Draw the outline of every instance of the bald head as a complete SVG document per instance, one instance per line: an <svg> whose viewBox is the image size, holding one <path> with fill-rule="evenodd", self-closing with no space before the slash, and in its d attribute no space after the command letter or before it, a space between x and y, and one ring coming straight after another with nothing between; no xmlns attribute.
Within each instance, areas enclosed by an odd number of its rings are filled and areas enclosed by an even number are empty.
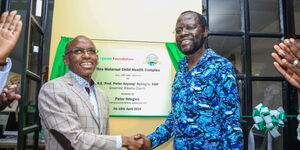
<svg viewBox="0 0 300 150"><path fill-rule="evenodd" d="M94 43L87 37L83 35L78 35L80 36L77 36L66 45L65 52L66 53L71 50L75 48L74 46L78 43L83 42L88 43L94 46L95 47Z"/></svg>

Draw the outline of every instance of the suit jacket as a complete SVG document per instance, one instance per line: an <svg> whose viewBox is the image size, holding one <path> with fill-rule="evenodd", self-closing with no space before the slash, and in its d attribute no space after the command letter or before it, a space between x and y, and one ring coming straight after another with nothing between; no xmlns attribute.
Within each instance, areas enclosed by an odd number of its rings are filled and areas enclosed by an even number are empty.
<svg viewBox="0 0 300 150"><path fill-rule="evenodd" d="M86 150L85 149L93 150L91 149L112 150L116 149L116 136L108 136L109 132L108 117L108 98L104 91L99 88L95 88L96 97L99 105L99 118L96 117L92 104L90 103L88 94L71 75L68 73L62 77L52 80L43 85L40 91L38 99L39 111L42 125L45 131L46 150L70 149Z"/></svg>

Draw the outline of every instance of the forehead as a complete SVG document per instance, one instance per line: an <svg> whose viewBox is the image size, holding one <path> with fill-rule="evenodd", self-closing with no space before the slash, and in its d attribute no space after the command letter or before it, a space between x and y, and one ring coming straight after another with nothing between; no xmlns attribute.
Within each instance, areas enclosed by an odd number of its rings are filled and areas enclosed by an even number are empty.
<svg viewBox="0 0 300 150"><path fill-rule="evenodd" d="M186 12L188 13L185 13L179 16L179 17L176 24L178 27L178 25L191 24L199 24L199 20L198 16L194 13Z"/></svg>
<svg viewBox="0 0 300 150"><path fill-rule="evenodd" d="M78 38L74 39L71 43L71 47L75 47L79 48L77 47L82 48L86 48L95 47L95 46L91 40L86 38Z"/></svg>

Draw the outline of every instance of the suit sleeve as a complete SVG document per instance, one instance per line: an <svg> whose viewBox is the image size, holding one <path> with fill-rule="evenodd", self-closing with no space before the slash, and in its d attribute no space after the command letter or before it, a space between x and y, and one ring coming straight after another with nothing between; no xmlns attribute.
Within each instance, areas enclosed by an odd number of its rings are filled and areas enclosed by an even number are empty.
<svg viewBox="0 0 300 150"><path fill-rule="evenodd" d="M65 87L56 83L50 81L43 86L40 91L39 96L39 109L40 115L42 122L47 130L49 130L62 147L69 147L64 145L69 143L73 150L74 149L80 150L87 149L95 150L98 149L108 149L112 150L116 149L116 136L100 135L83 131L79 122L78 123L79 118L76 113L74 113L68 99L67 94L65 90L60 90ZM61 141L69 141L65 143L61 143Z"/></svg>
<svg viewBox="0 0 300 150"><path fill-rule="evenodd" d="M240 104L239 99L238 88L236 78L236 76L232 67L227 66L227 67L219 69L218 76L219 81L216 88L217 90L217 96L219 99L222 117L223 133L222 135L225 140L225 145L226 149L243 149L243 137L242 130L240 127Z"/></svg>

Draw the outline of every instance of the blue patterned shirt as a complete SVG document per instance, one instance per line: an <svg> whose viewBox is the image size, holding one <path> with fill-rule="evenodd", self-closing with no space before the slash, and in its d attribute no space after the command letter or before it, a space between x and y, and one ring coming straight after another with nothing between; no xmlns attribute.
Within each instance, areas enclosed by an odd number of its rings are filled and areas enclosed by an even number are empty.
<svg viewBox="0 0 300 150"><path fill-rule="evenodd" d="M151 133L148 137L152 142L152 149L164 143L172 137L174 137L174 141L173 148L176 150L214 150L243 149L243 136L239 121L240 121L239 108L239 98L235 72L231 62L215 53L212 49L207 49L206 51L197 64L188 72L188 62L186 57L179 61L179 69L176 74L172 88L172 108L164 123L157 128L155 132Z"/></svg>

